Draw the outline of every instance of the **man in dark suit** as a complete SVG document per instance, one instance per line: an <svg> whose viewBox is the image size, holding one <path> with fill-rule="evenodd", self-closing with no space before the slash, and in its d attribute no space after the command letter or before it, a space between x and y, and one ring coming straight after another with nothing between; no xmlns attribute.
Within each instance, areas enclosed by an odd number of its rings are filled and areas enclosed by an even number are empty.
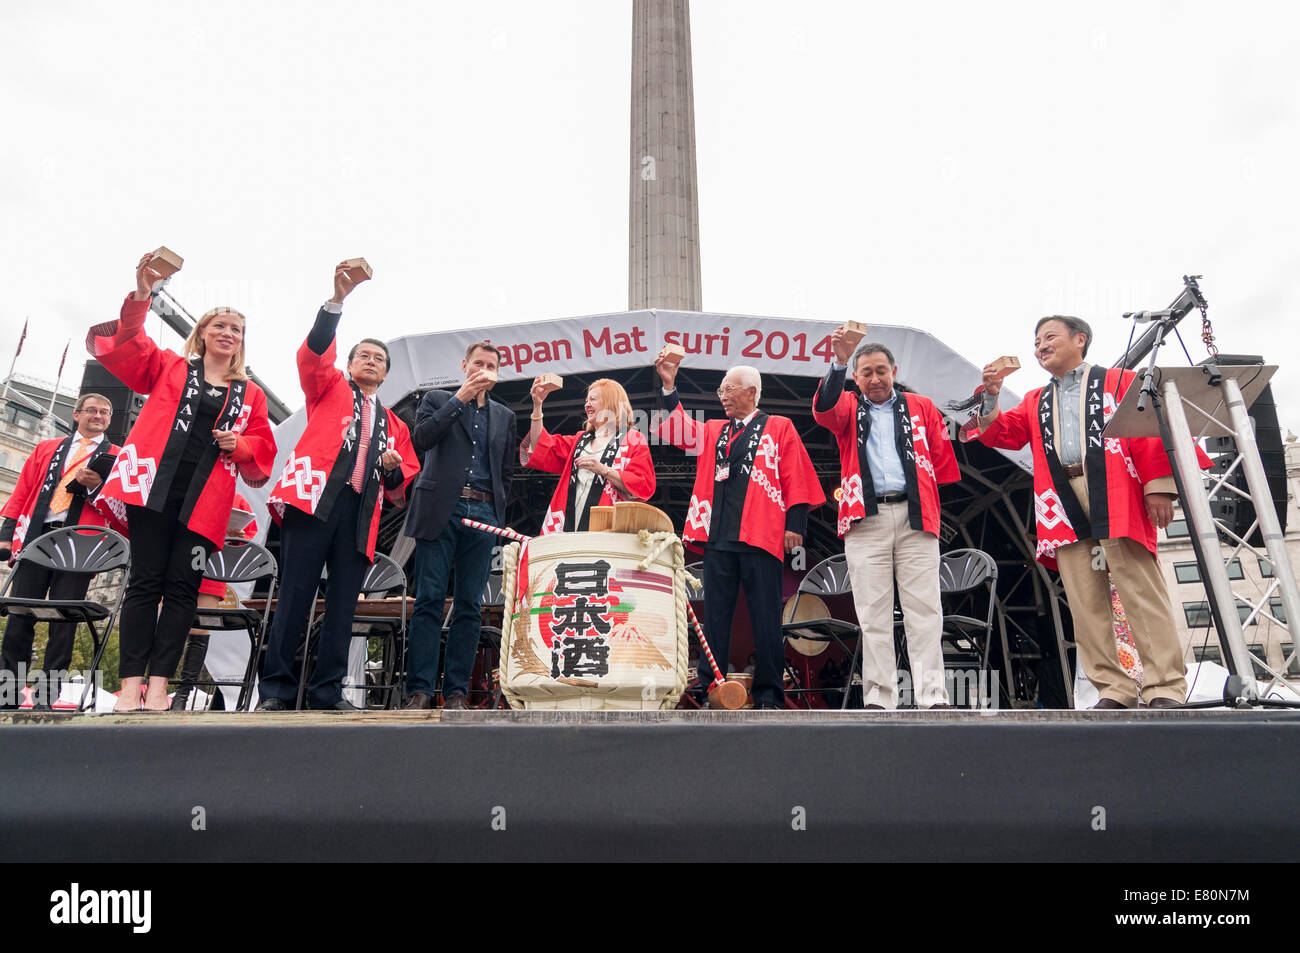
<svg viewBox="0 0 1300 953"><path fill-rule="evenodd" d="M407 676L408 710L430 709L437 681L444 603L451 576L454 602L443 667L442 698L446 709L465 709L470 676L480 633L482 596L491 568L492 553L499 540L492 535L463 526L462 517L504 527L506 500L514 470L517 439L515 413L487 396L497 378L499 351L489 343L479 341L469 347L461 367L466 379L454 395L438 389L426 393L418 409L411 440L417 452L424 454L423 467L415 483L404 533L416 540L416 601L411 621Z"/></svg>

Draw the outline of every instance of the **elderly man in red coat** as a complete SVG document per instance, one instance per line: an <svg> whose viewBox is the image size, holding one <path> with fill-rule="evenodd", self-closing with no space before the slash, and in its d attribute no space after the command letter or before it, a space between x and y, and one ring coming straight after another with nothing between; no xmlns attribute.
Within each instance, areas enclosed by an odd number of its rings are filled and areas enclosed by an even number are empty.
<svg viewBox="0 0 1300 953"><path fill-rule="evenodd" d="M824 496L806 450L791 420L758 410L763 382L756 368L735 366L724 377L718 395L725 417L699 423L683 411L674 385L678 367L662 351L653 364L663 384L662 406L669 414L658 430L667 441L699 457L695 482L682 536L685 545L705 550L703 564L705 635L725 675L737 595L742 586L749 608L755 647L753 694L756 709L782 708L783 694L784 639L781 626L783 556L802 545L809 507L822 504ZM701 656L700 679L706 686L713 681L712 669Z"/></svg>
<svg viewBox="0 0 1300 953"><path fill-rule="evenodd" d="M1002 382L992 364L984 369L982 404L978 412L978 439L990 446L1013 450L1032 444L1038 561L1059 570L1067 594L1081 666L1100 694L1096 709L1134 708L1139 703L1139 688L1120 665L1114 633L1110 581L1114 581L1129 622L1145 673L1141 693L1150 708L1177 706L1186 699L1185 662L1167 589L1157 559L1157 531L1171 522L1175 489L1170 462L1158 438L1107 438L1102 430L1136 377L1134 371L1091 365L1084 361L1093 334L1087 323L1073 316L1049 316L1037 321L1034 351L1041 366L1053 376L1048 385L1031 390L1016 408L1003 412L996 405Z"/></svg>
<svg viewBox="0 0 1300 953"><path fill-rule="evenodd" d="M49 439L38 444L22 468L15 490L0 513L0 561L16 557L24 543L67 525L105 525L107 519L87 504L107 476L119 449L104 436L112 417L112 403L101 394L82 394L74 408L73 418L77 431L67 437ZM85 598L91 575L55 572L27 563L20 568L9 593L15 597L77 600ZM15 675L31 661L35 619L28 615L9 615L0 652L0 670ZM76 623L51 622L43 663L45 675L66 669L72 658ZM47 708L57 699L58 681L39 681L36 707ZM0 707L17 707L18 698L0 700Z"/></svg>
<svg viewBox="0 0 1300 953"><path fill-rule="evenodd" d="M341 694L358 594L374 555L383 496L404 505L406 489L420 467L405 423L379 402L376 393L389 368L389 352L383 342L367 337L353 347L348 356L347 376L336 367L336 333L344 299L356 286L344 262L335 268L333 297L322 306L312 329L297 354L300 381L307 399L307 424L267 502L273 519L281 523L281 579L278 604L261 673L258 711L279 711L294 708L300 676L294 658L323 570L329 568L329 585L315 668L307 692L307 706L318 710L354 710Z"/></svg>
<svg viewBox="0 0 1300 953"><path fill-rule="evenodd" d="M840 327L831 335L835 360L814 397L814 419L835 434L841 457L841 482L837 529L842 538L861 632L863 704L867 708L895 708L899 700L893 619L895 580L904 617L911 676L909 699L922 708L948 707L941 639L942 625L939 574L939 485L961 479L944 422L932 401L897 385L898 367L891 351L881 343L863 343L852 353ZM858 389L856 394L843 389L850 369Z"/></svg>

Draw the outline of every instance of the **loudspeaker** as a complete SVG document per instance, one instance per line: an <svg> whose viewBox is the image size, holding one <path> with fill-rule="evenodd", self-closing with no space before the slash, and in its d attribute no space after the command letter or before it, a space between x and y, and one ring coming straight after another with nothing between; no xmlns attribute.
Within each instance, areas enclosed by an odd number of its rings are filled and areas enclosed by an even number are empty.
<svg viewBox="0 0 1300 953"><path fill-rule="evenodd" d="M101 394L109 399L113 407L112 421L105 435L113 444L122 445L143 408L146 397L132 391L97 361L92 359L86 362L80 387L80 394L93 393Z"/></svg>
<svg viewBox="0 0 1300 953"><path fill-rule="evenodd" d="M1288 493L1285 456L1275 402L1270 385L1266 385L1248 411L1269 489L1282 531L1286 530ZM1256 518L1255 507L1249 497L1242 497L1225 488L1229 484L1248 494L1244 472L1239 466L1210 505L1212 514L1241 537ZM1211 473L1223 474L1238 456L1234 438L1220 436L1206 439L1206 452L1215 460ZM1263 356L1219 354L1216 358L1209 358L1199 363L1225 366L1263 365ZM1253 547L1263 546L1262 534L1256 529L1246 541Z"/></svg>

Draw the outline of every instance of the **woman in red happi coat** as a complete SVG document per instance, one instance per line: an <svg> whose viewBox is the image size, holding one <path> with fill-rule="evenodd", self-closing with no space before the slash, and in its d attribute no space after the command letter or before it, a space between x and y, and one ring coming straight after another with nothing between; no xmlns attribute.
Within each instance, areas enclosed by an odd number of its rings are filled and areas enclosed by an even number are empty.
<svg viewBox="0 0 1300 953"><path fill-rule="evenodd" d="M276 450L268 419L265 394L245 373L245 316L229 308L216 308L203 315L185 342L183 356L158 346L144 331L152 291L160 276L146 254L137 265L137 289L124 301L119 319L92 327L86 341L89 352L131 390L149 396L94 504L131 538L131 570L120 618L120 674L123 682L117 710L139 710L140 687L148 673L144 710L167 711L167 681L175 671L195 612L203 572L210 554L223 546L239 476L252 488L269 480Z"/></svg>
<svg viewBox="0 0 1300 953"><path fill-rule="evenodd" d="M612 379L599 379L589 386L584 406L586 418L582 431L566 437L549 433L543 425L542 406L548 392L538 377L530 392L533 399L532 426L520 449L520 464L561 475L542 525L541 534L588 530L591 506L608 506L621 501L646 501L657 488L654 468L645 436L632 427L633 413L625 389Z"/></svg>

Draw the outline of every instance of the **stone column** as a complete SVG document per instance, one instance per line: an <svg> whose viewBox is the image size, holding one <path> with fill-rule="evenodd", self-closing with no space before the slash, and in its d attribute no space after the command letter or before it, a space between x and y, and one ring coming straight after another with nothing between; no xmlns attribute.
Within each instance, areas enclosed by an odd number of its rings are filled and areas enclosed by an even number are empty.
<svg viewBox="0 0 1300 953"><path fill-rule="evenodd" d="M689 14L688 0L634 0L631 99L631 147L629 241L629 310L657 308L702 311L697 184Z"/></svg>

